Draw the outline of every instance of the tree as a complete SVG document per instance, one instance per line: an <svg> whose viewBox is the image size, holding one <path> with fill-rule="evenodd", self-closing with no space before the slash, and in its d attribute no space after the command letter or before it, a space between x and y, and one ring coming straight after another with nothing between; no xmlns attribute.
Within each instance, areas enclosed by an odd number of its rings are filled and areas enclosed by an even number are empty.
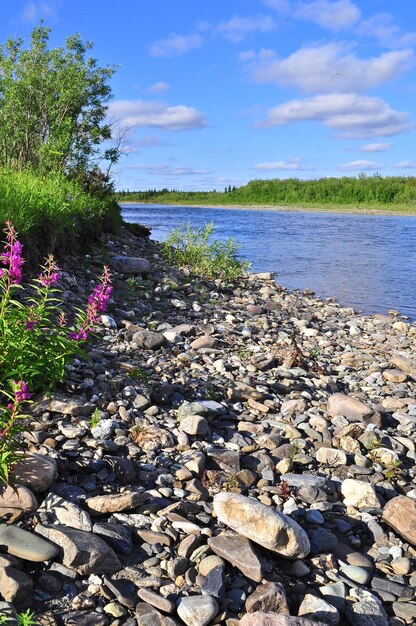
<svg viewBox="0 0 416 626"><path fill-rule="evenodd" d="M41 23L32 32L29 47L24 48L22 39L10 39L0 46L0 165L15 169L32 168L38 171L84 172L96 166L99 161L106 156L100 145L111 137L110 125L106 121L107 104L111 97L109 81L116 70L112 67L100 67L95 59L86 56L93 45L89 42L83 42L78 34L66 38L65 47L48 49L50 30ZM114 163L117 159L117 153L108 155Z"/></svg>

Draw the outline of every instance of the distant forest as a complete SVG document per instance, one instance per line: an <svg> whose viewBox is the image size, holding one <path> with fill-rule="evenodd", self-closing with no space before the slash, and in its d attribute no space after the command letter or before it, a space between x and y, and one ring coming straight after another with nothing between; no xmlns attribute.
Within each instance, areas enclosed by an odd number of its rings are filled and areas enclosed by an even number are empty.
<svg viewBox="0 0 416 626"><path fill-rule="evenodd" d="M361 173L358 177L322 178L315 180L301 180L296 178L263 180L254 180L241 187L227 187L222 191L180 191L167 189L138 191L118 191L118 202L167 203L203 204L276 205L316 204L328 205L332 204L345 205L367 205L416 204L416 177L383 177L378 174L370 176Z"/></svg>

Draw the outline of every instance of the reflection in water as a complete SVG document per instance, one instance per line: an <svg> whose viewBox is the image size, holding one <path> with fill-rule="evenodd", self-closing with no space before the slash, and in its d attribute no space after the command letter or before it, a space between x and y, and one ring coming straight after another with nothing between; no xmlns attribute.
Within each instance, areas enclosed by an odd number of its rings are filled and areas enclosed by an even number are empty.
<svg viewBox="0 0 416 626"><path fill-rule="evenodd" d="M208 222L214 222L217 228L216 237L223 239L230 237L242 243L242 253L252 262L252 271L275 271L279 283L291 289L312 289L321 297L333 297L346 306L352 306L367 313L384 313L391 308L398 310L416 320L416 254L415 250L416 234L416 217L370 215L232 210L154 205L132 205L124 204L122 217L127 221L143 223L153 227L152 238L162 240L179 224L190 222L195 226L202 226Z"/></svg>

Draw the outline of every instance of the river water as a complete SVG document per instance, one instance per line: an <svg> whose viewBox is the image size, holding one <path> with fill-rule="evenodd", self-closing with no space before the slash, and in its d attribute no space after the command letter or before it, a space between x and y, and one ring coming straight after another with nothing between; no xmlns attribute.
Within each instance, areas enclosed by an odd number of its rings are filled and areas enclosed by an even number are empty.
<svg viewBox="0 0 416 626"><path fill-rule="evenodd" d="M146 224L152 228L151 239L163 241L175 227L189 223L198 227L212 221L216 226L215 238L222 239L231 237L242 244L241 254L250 261L254 272L271 271L276 272L276 282L290 289L311 289L320 297L332 297L345 306L351 306L365 314L385 313L391 308L416 321L416 217L329 213L251 210L122 204L122 214L125 221Z"/></svg>

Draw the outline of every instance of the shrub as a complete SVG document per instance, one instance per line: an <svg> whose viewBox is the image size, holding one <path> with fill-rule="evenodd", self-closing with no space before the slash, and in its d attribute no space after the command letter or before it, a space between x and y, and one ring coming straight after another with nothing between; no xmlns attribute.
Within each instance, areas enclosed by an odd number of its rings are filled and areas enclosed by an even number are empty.
<svg viewBox="0 0 416 626"><path fill-rule="evenodd" d="M229 238L224 242L217 240L209 241L215 229L214 223L208 223L202 228L192 227L189 223L185 226L174 229L163 245L164 254L167 261L180 267L187 268L196 275L211 279L221 279L225 281L230 281L241 277L250 266L249 262L239 257L238 252L241 246Z"/></svg>

